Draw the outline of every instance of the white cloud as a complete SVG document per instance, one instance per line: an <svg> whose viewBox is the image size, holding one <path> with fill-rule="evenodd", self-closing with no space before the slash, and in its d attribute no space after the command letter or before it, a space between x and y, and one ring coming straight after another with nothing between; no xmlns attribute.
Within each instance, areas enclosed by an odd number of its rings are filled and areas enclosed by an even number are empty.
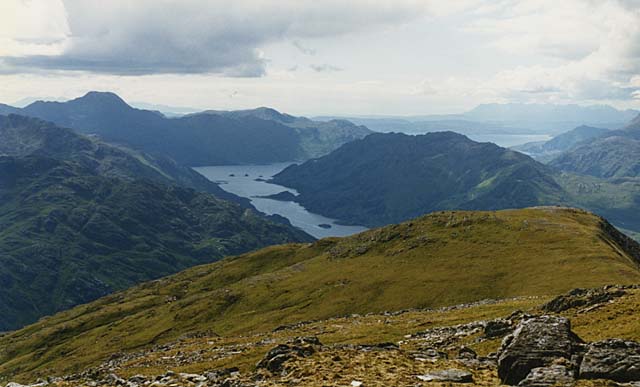
<svg viewBox="0 0 640 387"><path fill-rule="evenodd" d="M314 1L310 0L237 0L233 1L183 0L112 0L106 1L64 0L69 33L62 51L59 55L52 55L48 52L37 55L27 55L4 53L4 64L14 71L28 71L33 68L85 71L127 75L165 73L221 73L231 76L264 76L266 61L259 53L262 46L271 42L287 39L312 38L342 35L358 31L406 22L421 14L425 7L420 0L378 1L354 0L348 2L333 0Z"/></svg>

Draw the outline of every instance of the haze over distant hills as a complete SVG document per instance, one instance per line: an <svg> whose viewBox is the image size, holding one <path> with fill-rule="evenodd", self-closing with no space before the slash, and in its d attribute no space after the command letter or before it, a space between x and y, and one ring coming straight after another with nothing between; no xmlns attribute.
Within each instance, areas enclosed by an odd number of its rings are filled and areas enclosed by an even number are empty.
<svg viewBox="0 0 640 387"><path fill-rule="evenodd" d="M456 114L434 115L424 115L401 117L368 116L362 117L343 117L357 124L364 125L375 131L382 132L402 132L416 134L437 131L455 131L466 135L489 134L559 134L582 125L614 129L622 127L639 114L637 110L619 110L607 105L582 106L578 105L530 104L511 103L507 104L482 104L467 112ZM324 119L329 117L320 117Z"/></svg>
<svg viewBox="0 0 640 387"><path fill-rule="evenodd" d="M82 97L65 102L49 102L37 101L21 109L6 106L0 107L0 114L16 113L39 118L85 133L98 135L108 141L122 143L155 154L169 156L184 165L210 165L223 164L266 163L305 159L318 156L336 148L346 142L366 136L370 131L346 121L315 122L305 119L279 119L280 114L274 110L267 115L265 111L273 109L257 109L236 114L232 112L206 112L168 119L159 112L132 108L114 93L91 92Z"/></svg>
<svg viewBox="0 0 640 387"><path fill-rule="evenodd" d="M12 115L0 117L0 285L0 331L18 328L39 318L141 282L169 274L188 267L273 244L313 240L309 235L286 224L274 222L253 210L246 201L227 193L189 168L177 166L174 162L96 140L36 119ZM241 205L219 197L236 199Z"/></svg>
<svg viewBox="0 0 640 387"><path fill-rule="evenodd" d="M609 132L609 129L597 128L583 125L556 136L548 141L528 143L513 147L512 149L525 153L542 162L547 162L585 141L602 136Z"/></svg>

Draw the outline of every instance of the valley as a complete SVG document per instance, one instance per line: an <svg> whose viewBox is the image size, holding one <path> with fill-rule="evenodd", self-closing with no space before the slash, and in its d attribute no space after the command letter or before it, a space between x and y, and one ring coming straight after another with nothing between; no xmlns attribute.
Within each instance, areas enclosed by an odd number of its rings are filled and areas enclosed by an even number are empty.
<svg viewBox="0 0 640 387"><path fill-rule="evenodd" d="M199 167L193 168L198 172L212 181L228 192L250 200L252 205L265 214L282 216L288 219L292 225L301 229L313 236L319 238L334 236L346 236L365 231L366 227L337 224L335 220L308 211L298 203L282 200L272 199L265 197L283 192L290 192L290 189L266 181L293 163L278 163L266 165L221 166ZM320 226L329 224L329 228Z"/></svg>

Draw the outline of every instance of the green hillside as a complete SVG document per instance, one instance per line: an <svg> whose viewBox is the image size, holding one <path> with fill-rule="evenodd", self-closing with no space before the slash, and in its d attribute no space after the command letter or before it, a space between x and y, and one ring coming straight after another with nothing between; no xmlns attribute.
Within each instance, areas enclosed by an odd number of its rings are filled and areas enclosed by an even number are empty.
<svg viewBox="0 0 640 387"><path fill-rule="evenodd" d="M434 211L451 209L492 210L554 204L567 204L565 193L555 180L551 169L523 154L488 143L479 143L454 132L438 132L414 136L396 133L374 134L361 140L350 142L326 156L289 167L272 178L275 183L296 189L300 194L295 200L311 211L349 223L377 226L399 222Z"/></svg>
<svg viewBox="0 0 640 387"><path fill-rule="evenodd" d="M552 295L577 287L593 287L611 283L638 283L640 279L640 246L617 231L601 218L580 210L550 207L492 212L443 212L431 214L405 223L368 231L351 237L324 239L311 244L295 244L271 247L252 253L189 269L176 275L144 284L42 320L33 325L0 337L0 374L47 375L74 372L105 359L114 353L166 342L197 333L224 336L269 330L283 324L350 314L450 305L489 298Z"/></svg>

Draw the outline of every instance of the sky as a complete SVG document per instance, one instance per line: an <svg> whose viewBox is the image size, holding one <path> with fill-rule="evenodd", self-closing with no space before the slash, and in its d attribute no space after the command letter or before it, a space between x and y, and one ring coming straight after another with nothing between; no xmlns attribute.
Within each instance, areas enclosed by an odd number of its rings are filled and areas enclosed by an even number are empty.
<svg viewBox="0 0 640 387"><path fill-rule="evenodd" d="M295 115L413 115L463 112L481 103L504 103L609 104L619 108L640 108L640 0L232 0L0 0L0 103L14 104L29 98L71 99L93 90L114 91L126 100L197 109L238 109L269 106Z"/></svg>

